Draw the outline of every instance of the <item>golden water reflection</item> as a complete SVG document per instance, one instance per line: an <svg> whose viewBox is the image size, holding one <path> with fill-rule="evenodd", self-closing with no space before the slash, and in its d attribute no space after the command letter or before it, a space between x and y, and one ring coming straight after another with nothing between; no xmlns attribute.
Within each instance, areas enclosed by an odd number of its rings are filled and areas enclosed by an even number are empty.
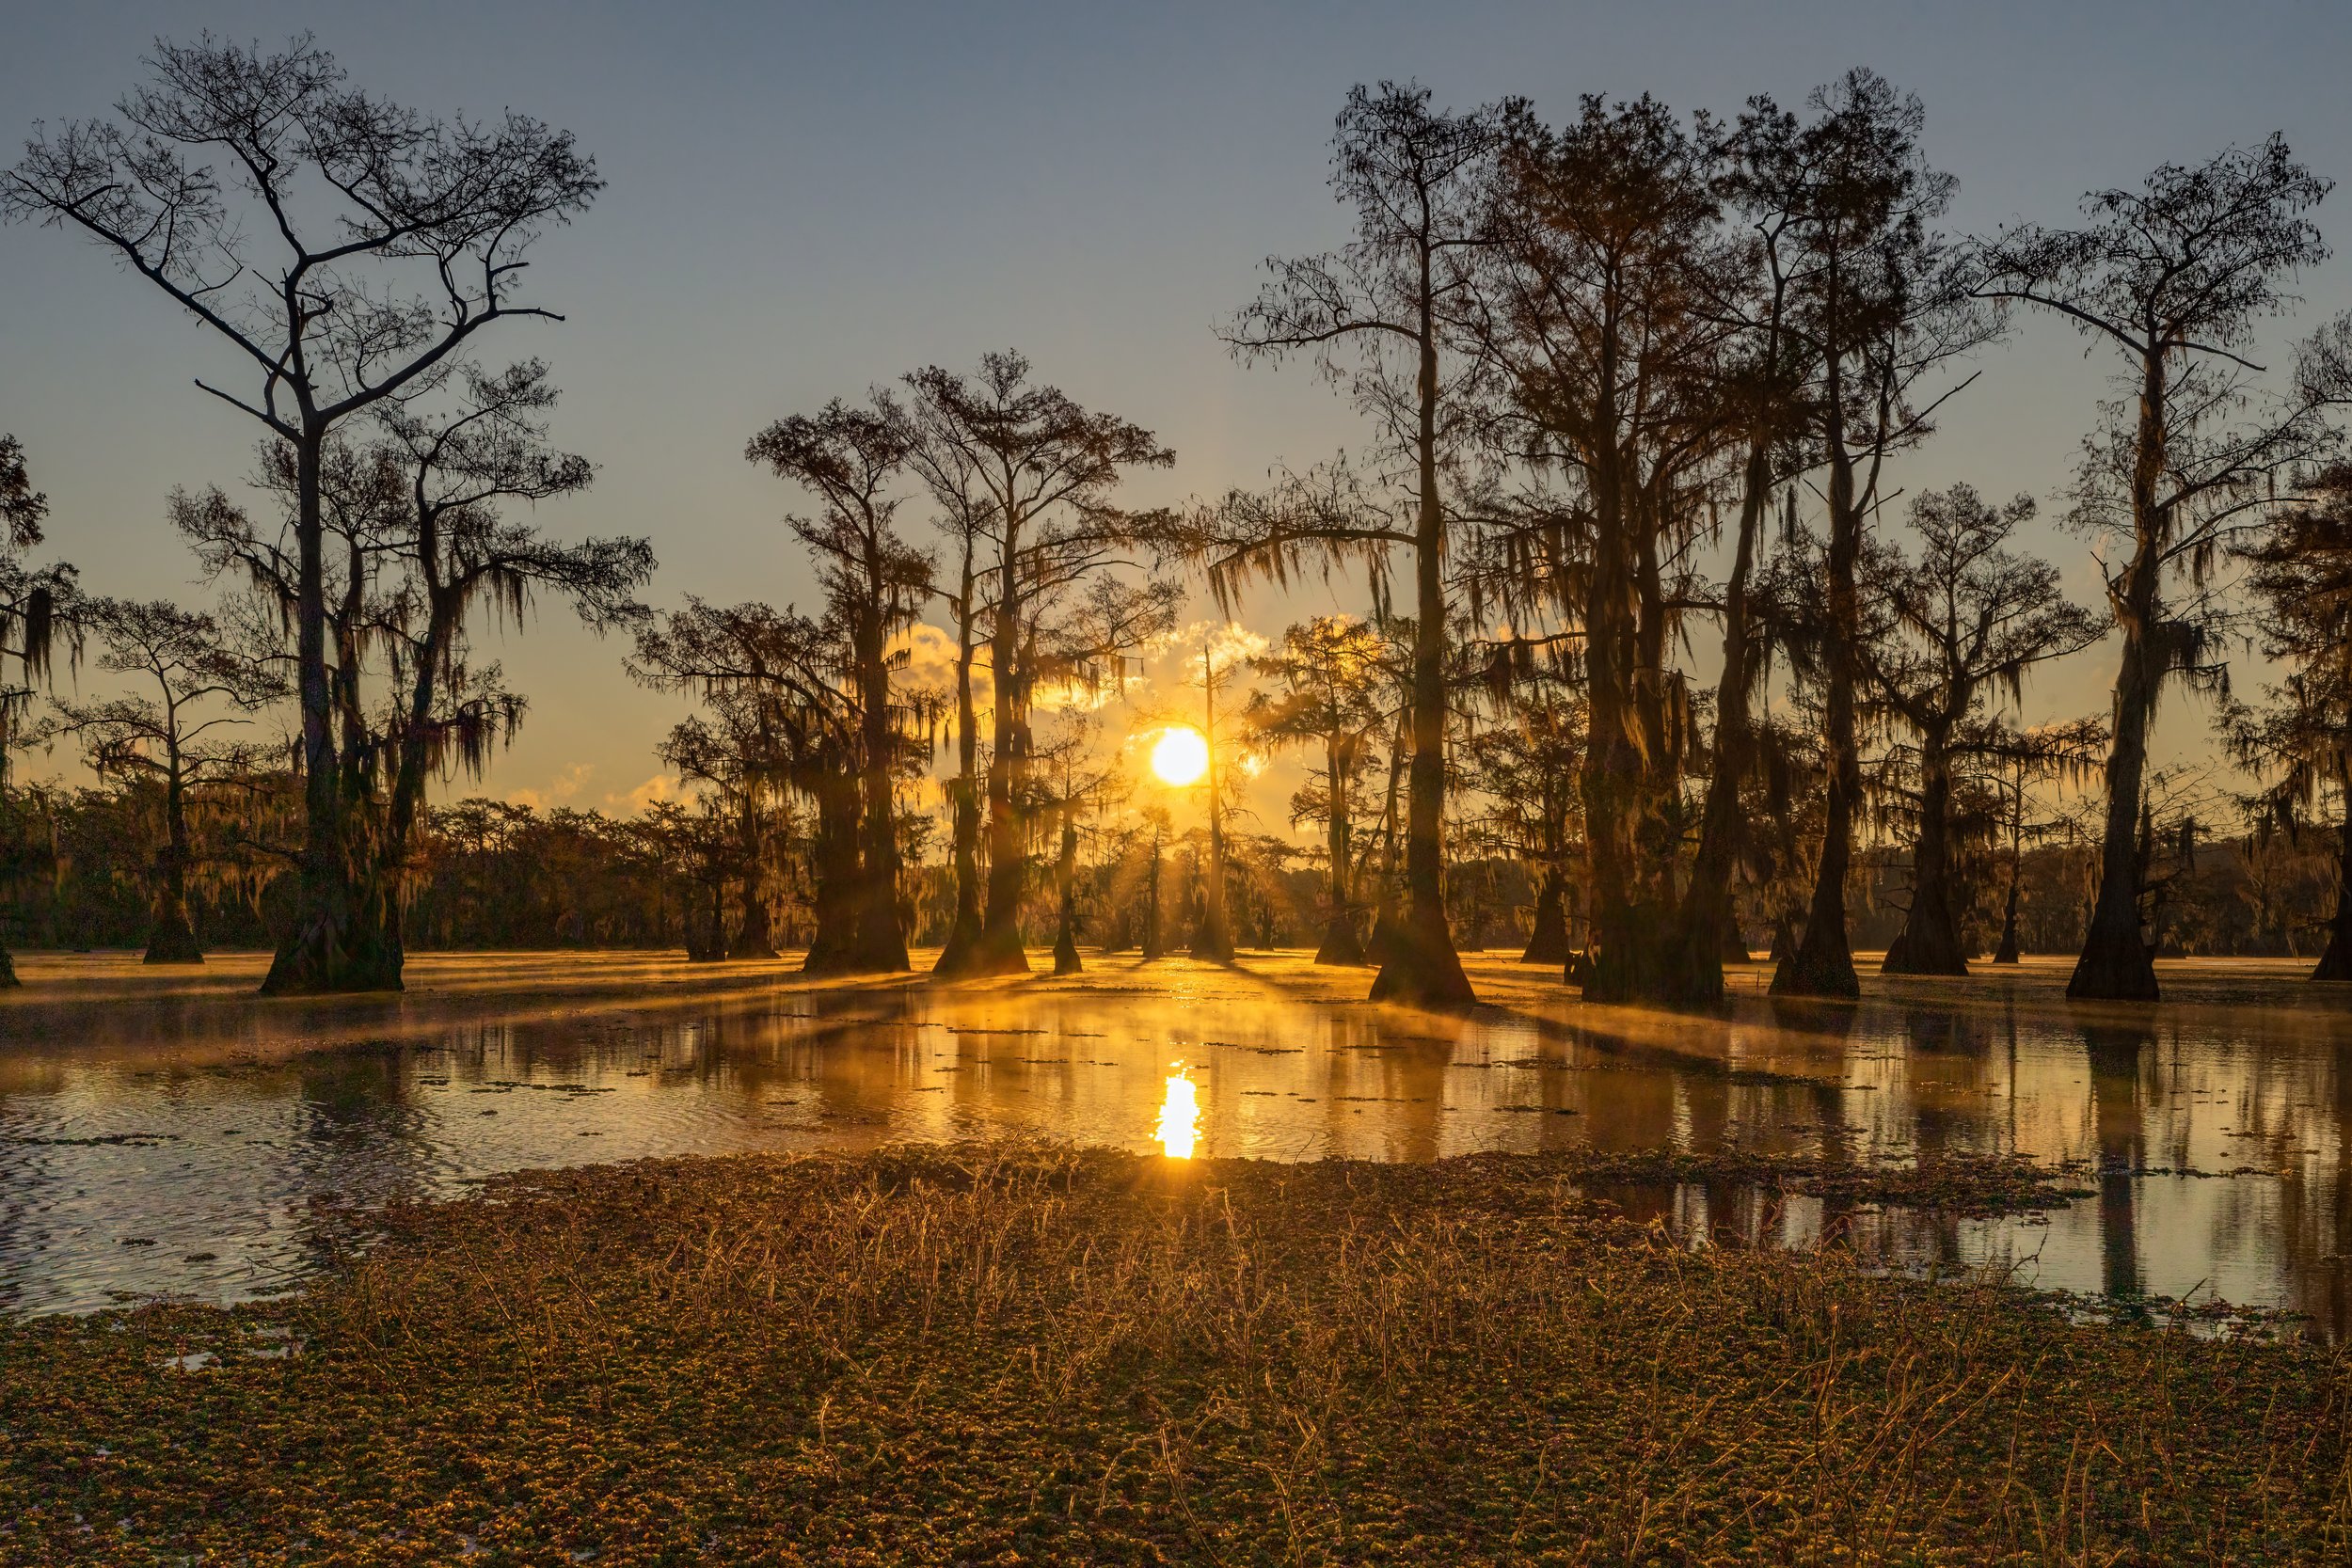
<svg viewBox="0 0 2352 1568"><path fill-rule="evenodd" d="M2303 1311L2340 1338L2352 1328L2352 987L2307 987L2288 963L2164 964L2167 1004L2154 1009L2069 1005L2058 959L1959 981L1867 979L1861 1006L1782 1005L1760 994L1761 970L1739 971L1731 1006L1702 1018L1583 1006L1552 971L1488 954L1466 958L1486 1006L1460 1018L1367 1005L1364 971L1318 969L1302 955L1246 955L1235 968L1089 955L1085 976L934 986L920 975L819 987L773 963L690 966L672 956L573 954L417 957L404 995L257 1001L262 958L223 956L198 975L159 975L131 957L22 955L23 990L0 994L0 1308L80 1309L158 1291L230 1301L285 1287L332 1256L342 1231L320 1207L457 1193L483 1177L516 1168L689 1154L864 1148L910 1139L1045 1138L1179 1156L1170 1125L1189 1132L1191 1156L1415 1161L1482 1151L1721 1149L1862 1162L2011 1154L2078 1164L2085 1198L2040 1218L1979 1223L1851 1209L1698 1180L1602 1195L1687 1232L1792 1246L1836 1232L1887 1263L1994 1262L2043 1287L2154 1298L2190 1294Z"/></svg>
<svg viewBox="0 0 2352 1568"><path fill-rule="evenodd" d="M1169 1158L1190 1160L1195 1152L1200 1117L1197 1085L1179 1062L1178 1070L1168 1077L1153 1136Z"/></svg>

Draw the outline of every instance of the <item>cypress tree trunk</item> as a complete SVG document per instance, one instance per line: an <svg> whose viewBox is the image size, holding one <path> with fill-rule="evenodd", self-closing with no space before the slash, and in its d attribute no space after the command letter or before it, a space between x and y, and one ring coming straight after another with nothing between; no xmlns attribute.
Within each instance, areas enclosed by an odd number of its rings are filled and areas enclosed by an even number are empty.
<svg viewBox="0 0 2352 1568"><path fill-rule="evenodd" d="M190 920L186 899L186 872L190 857L184 808L184 784L176 747L172 747L167 761L165 801L166 847L160 859L154 919L142 962L160 965L201 964L204 958Z"/></svg>
<svg viewBox="0 0 2352 1568"><path fill-rule="evenodd" d="M297 564L296 637L305 794L305 840L297 863L296 916L260 990L266 995L371 991L401 989L403 955L396 927L387 927L398 902L363 863L370 857L362 798L348 782L335 741L335 693L330 685L326 656L327 627L321 487L325 425L311 420L295 444Z"/></svg>
<svg viewBox="0 0 2352 1568"><path fill-rule="evenodd" d="M2012 862L2011 874L2007 894L2003 930L1992 962L2000 965L2013 965L2020 962L2021 954L2018 926L2019 884L2018 867Z"/></svg>
<svg viewBox="0 0 2352 1568"><path fill-rule="evenodd" d="M1914 850L1914 885L1911 903L1901 932L1887 952L1882 967L1884 974L1965 975L1968 970L1953 910L1949 870L1949 806L1951 787L1947 735L1933 731L1923 736L1920 810L1917 839Z"/></svg>
<svg viewBox="0 0 2352 1568"><path fill-rule="evenodd" d="M724 878L714 876L709 883L709 906L699 934L690 928L688 953L689 962L716 962L724 960L726 947L723 911Z"/></svg>
<svg viewBox="0 0 2352 1568"><path fill-rule="evenodd" d="M976 585L970 545L966 543L958 621L957 710L959 773L953 786L953 852L955 885L955 908L947 938L934 967L934 973L951 974L965 971L980 934L978 851L979 825L977 720L972 685L973 657L972 608Z"/></svg>
<svg viewBox="0 0 2352 1568"><path fill-rule="evenodd" d="M1028 864L1025 817L1029 740L1021 641L1024 610L1018 571L1018 536L1009 525L1004 540L992 645L992 668L994 684L993 748L987 771L986 825L990 862L978 935L951 969L943 955L942 969L953 974L976 975L1025 974L1030 972L1020 923L1020 908Z"/></svg>
<svg viewBox="0 0 2352 1568"><path fill-rule="evenodd" d="M1059 896L1059 917L1054 952L1056 975L1081 974L1083 966L1074 939L1075 920L1075 875L1077 834L1073 805L1067 800L1063 802L1059 853L1057 869Z"/></svg>
<svg viewBox="0 0 2352 1568"><path fill-rule="evenodd" d="M1147 900L1141 955L1146 961L1157 960L1165 956L1166 950L1162 934L1161 907L1161 879L1163 847L1163 830L1155 819L1147 886Z"/></svg>
<svg viewBox="0 0 2352 1568"><path fill-rule="evenodd" d="M1555 861L1545 865L1539 887L1529 940L1519 961L1533 964L1565 965L1572 950L1565 912L1566 878Z"/></svg>
<svg viewBox="0 0 2352 1568"><path fill-rule="evenodd" d="M2141 911L2143 868L2137 847L2148 739L2165 672L2165 653L2157 647L2157 586L2162 568L2163 516L2155 499L2165 459L2164 404L2167 393L2162 355L2156 352L2144 360L2132 496L2135 531L2135 554L2118 587L2109 593L2124 640L2113 703L2114 730L2106 771L2106 805L2101 851L2101 875L2085 944L2067 988L2070 999L2157 1000L2153 946L2143 935Z"/></svg>
<svg viewBox="0 0 2352 1568"><path fill-rule="evenodd" d="M1835 406L1841 393L1834 354L1828 398L1831 406L1829 509L1831 535L1827 564L1830 636L1826 650L1825 738L1829 766L1824 838L1807 917L1795 951L1778 965L1770 989L1774 995L1858 998L1860 991L1846 926L1845 882L1851 864L1853 833L1862 790L1856 723L1856 653L1852 645L1859 625L1857 573L1863 524L1855 506L1853 471Z"/></svg>
<svg viewBox="0 0 2352 1568"><path fill-rule="evenodd" d="M779 957L773 945L771 918L764 894L764 873L761 863L762 847L755 800L747 790L740 831L743 866L739 881L739 924L726 955L731 959L771 959Z"/></svg>
<svg viewBox="0 0 2352 1568"><path fill-rule="evenodd" d="M1446 604L1441 573L1444 524L1438 485L1436 410L1438 394L1437 341L1428 258L1424 250L1421 293L1416 564L1417 613L1411 710L1412 749L1407 789L1406 907L1385 952L1370 997L1439 1008L1468 1006L1476 998L1454 947L1444 911L1441 832L1445 785L1443 753L1446 709L1444 673Z"/></svg>
<svg viewBox="0 0 2352 1568"><path fill-rule="evenodd" d="M1712 770L1703 812L1700 843L1679 912L1679 958L1658 1001L1685 1005L1708 1005L1720 999L1724 991L1723 961L1736 953L1736 961L1749 961L1733 906L1732 882L1742 829L1740 792L1754 747L1748 707L1756 674L1756 652L1749 623L1747 596L1758 533L1771 499L1770 443L1752 441L1746 467L1733 567L1725 590L1723 666L1718 684Z"/></svg>
<svg viewBox="0 0 2352 1568"><path fill-rule="evenodd" d="M861 973L869 969L859 950L857 940L868 888L861 862L859 781L844 769L821 777L815 793L818 811L814 854L813 927L802 971L814 974Z"/></svg>
<svg viewBox="0 0 2352 1568"><path fill-rule="evenodd" d="M1225 861L1215 737L1214 673L1208 649L1203 649L1207 766L1202 779L1207 794L1209 852L1199 923L1190 944L1193 957L1219 963L1231 963L1235 952L1227 911Z"/></svg>
<svg viewBox="0 0 2352 1568"><path fill-rule="evenodd" d="M1385 964L1396 946L1397 929L1394 895L1398 868L1396 826L1400 801L1399 788L1405 754L1406 719L1401 715L1391 748L1383 819L1382 863L1371 929L1365 946L1367 961L1376 965Z"/></svg>
<svg viewBox="0 0 2352 1568"><path fill-rule="evenodd" d="M2347 796L2347 816L2343 827L2339 862L2339 888L2336 907L2328 927L2328 942L2319 961L2308 978L2314 981L2334 981L2352 980L2352 796Z"/></svg>
<svg viewBox="0 0 2352 1568"><path fill-rule="evenodd" d="M899 865L895 795L896 733L891 723L886 640L878 613L866 626L858 655L863 686L860 861L854 926L846 960L847 968L865 973L900 973L911 969L898 904Z"/></svg>
<svg viewBox="0 0 2352 1568"><path fill-rule="evenodd" d="M1724 905L1720 942L1718 974L1722 963L1747 963L1754 960L1736 912L1727 899Z"/></svg>
<svg viewBox="0 0 2352 1568"><path fill-rule="evenodd" d="M2150 652L2135 627L2136 618L2126 616L2122 661L2115 705L2115 732L2106 770L2107 800L2101 849L2101 874L2085 943L2068 986L2068 996L2081 999L2157 1000L2158 994L2151 944L2144 934L2141 910L2142 870L2137 842L2149 727L2154 698Z"/></svg>
<svg viewBox="0 0 2352 1568"><path fill-rule="evenodd" d="M1328 861L1327 895L1328 909L1325 932L1313 961L1319 965L1361 966L1366 958L1354 926L1349 875L1352 851L1347 785L1336 737L1327 737L1327 853Z"/></svg>

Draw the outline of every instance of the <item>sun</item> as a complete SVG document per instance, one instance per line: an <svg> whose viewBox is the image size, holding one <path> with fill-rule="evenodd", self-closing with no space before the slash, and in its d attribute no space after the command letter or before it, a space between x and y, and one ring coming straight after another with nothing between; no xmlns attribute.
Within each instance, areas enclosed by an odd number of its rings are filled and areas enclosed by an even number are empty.
<svg viewBox="0 0 2352 1568"><path fill-rule="evenodd" d="M1163 731L1152 748L1150 760L1152 768L1156 777L1168 785L1180 787L1191 784L1200 779L1209 764L1206 740L1199 731L1186 726L1172 726Z"/></svg>

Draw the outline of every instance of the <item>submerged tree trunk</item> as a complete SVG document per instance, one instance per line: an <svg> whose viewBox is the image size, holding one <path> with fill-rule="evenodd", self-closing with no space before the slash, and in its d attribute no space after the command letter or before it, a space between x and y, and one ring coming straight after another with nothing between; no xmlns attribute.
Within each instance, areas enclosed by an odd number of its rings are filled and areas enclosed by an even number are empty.
<svg viewBox="0 0 2352 1568"><path fill-rule="evenodd" d="M1572 949L1565 911L1567 880L1555 858L1545 865L1539 886L1529 940L1519 960L1525 964L1565 965Z"/></svg>
<svg viewBox="0 0 2352 1568"><path fill-rule="evenodd" d="M325 425L312 420L295 444L297 569L296 638L305 795L305 840L297 863L296 913L293 927L278 949L261 990L269 995L401 990L403 953L396 925L397 898L372 866L362 800L349 789L334 736L335 699L327 673L325 546L321 491Z"/></svg>
<svg viewBox="0 0 2352 1568"><path fill-rule="evenodd" d="M1327 736L1327 854L1328 863L1327 924L1313 962L1322 965L1361 966L1366 959L1355 927L1350 872L1352 864L1352 832L1347 784L1340 746Z"/></svg>
<svg viewBox="0 0 2352 1568"><path fill-rule="evenodd" d="M1054 949L1055 974L1058 975L1082 973L1083 965L1075 943L1076 908L1075 879L1078 839L1073 804L1066 799L1063 803L1059 853L1057 866L1059 910L1057 938Z"/></svg>
<svg viewBox="0 0 2352 1568"><path fill-rule="evenodd" d="M771 918L766 897L761 838L755 798L747 792L740 829L743 862L739 881L739 921L736 934L726 952L729 959L768 959L779 957L773 943Z"/></svg>
<svg viewBox="0 0 2352 1568"><path fill-rule="evenodd" d="M1165 956L1166 950L1162 931L1161 908L1161 879L1163 853L1163 829L1155 819L1147 882L1147 898L1141 953L1146 961L1157 960Z"/></svg>
<svg viewBox="0 0 2352 1568"><path fill-rule="evenodd" d="M2159 353L2145 359L2132 485L2136 551L2120 582L2109 587L2123 641L2113 702L2113 733L2106 772L2106 798L2099 884L2085 943L2066 990L2070 999L2157 1000L2153 947L2142 932L2143 867L2137 846L2149 735L2170 658L2159 642L2157 589L2163 567L2163 515L2155 497L2167 456L2163 412L2167 393L2163 357Z"/></svg>
<svg viewBox="0 0 2352 1568"><path fill-rule="evenodd" d="M868 628L858 658L863 683L860 863L854 924L843 966L850 973L899 973L911 969L898 903L899 863L896 805L897 733L891 719L886 641L878 612Z"/></svg>
<svg viewBox="0 0 2352 1568"><path fill-rule="evenodd" d="M1029 739L1022 658L1023 607L1018 578L1018 539L1009 531L1001 546L1003 559L991 647L993 686L993 748L986 775L986 827L990 860L978 935L952 967L943 955L942 971L971 975L1025 974L1030 972L1020 924L1020 908L1028 863L1025 818Z"/></svg>
<svg viewBox="0 0 2352 1568"><path fill-rule="evenodd" d="M186 896L186 874L191 856L184 809L184 782L176 749L168 760L165 800L166 845L158 867L154 917L143 961L157 965L201 964L204 958L190 919Z"/></svg>
<svg viewBox="0 0 2352 1568"><path fill-rule="evenodd" d="M812 930L803 967L803 973L834 974L866 972L871 968L859 950L859 934L864 919L864 903L870 891L860 857L861 814L858 779L845 770L822 776L816 789L817 819L812 857L814 877ZM737 952L738 957L760 955Z"/></svg>
<svg viewBox="0 0 2352 1568"><path fill-rule="evenodd" d="M1947 734L1931 733L1922 737L1919 821L1914 851L1914 887L1904 925L1886 954L1881 969L1887 974L1965 976L1968 967L1953 909L1949 857L1950 778Z"/></svg>
<svg viewBox="0 0 2352 1568"><path fill-rule="evenodd" d="M2347 795L2347 813L2343 826L2339 863L2339 884L2336 907L2328 925L2328 939L2319 961L2308 978L2314 981L2352 981L2352 795Z"/></svg>
<svg viewBox="0 0 2352 1568"><path fill-rule="evenodd" d="M1859 599L1856 578L1864 521L1857 512L1853 468L1836 410L1841 393L1833 355L1828 397L1833 420L1828 442L1830 541L1827 562L1828 641L1822 655L1826 670L1824 740L1829 763L1823 843L1807 917L1795 951L1778 965L1770 988L1774 995L1859 998L1860 990L1848 935L1845 888L1862 791L1857 729L1856 673Z"/></svg>
<svg viewBox="0 0 2352 1568"><path fill-rule="evenodd" d="M1444 520L1438 488L1436 412L1439 393L1438 351L1427 252L1422 253L1418 380L1418 508L1415 534L1417 609L1411 705L1412 752L1407 784L1406 908L1381 958L1370 997L1439 1008L1467 1006L1476 999L1453 943L1444 908L1441 832L1444 803L1446 602L1442 576Z"/></svg>

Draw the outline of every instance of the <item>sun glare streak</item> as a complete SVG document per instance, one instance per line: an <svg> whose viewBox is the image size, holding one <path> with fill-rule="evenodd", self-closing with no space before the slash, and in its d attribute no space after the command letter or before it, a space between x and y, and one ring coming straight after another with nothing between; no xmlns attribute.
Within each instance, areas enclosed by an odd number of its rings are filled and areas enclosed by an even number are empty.
<svg viewBox="0 0 2352 1568"><path fill-rule="evenodd" d="M1152 750L1150 760L1152 771L1160 781L1171 786L1182 787L1197 782L1205 772L1209 761L1206 739L1199 731L1185 726L1172 726L1163 731Z"/></svg>
<svg viewBox="0 0 2352 1568"><path fill-rule="evenodd" d="M1198 1138L1199 1106L1196 1084L1178 1063L1178 1069L1166 1080L1165 1095L1154 1137L1162 1146L1168 1157L1175 1159L1193 1158Z"/></svg>

